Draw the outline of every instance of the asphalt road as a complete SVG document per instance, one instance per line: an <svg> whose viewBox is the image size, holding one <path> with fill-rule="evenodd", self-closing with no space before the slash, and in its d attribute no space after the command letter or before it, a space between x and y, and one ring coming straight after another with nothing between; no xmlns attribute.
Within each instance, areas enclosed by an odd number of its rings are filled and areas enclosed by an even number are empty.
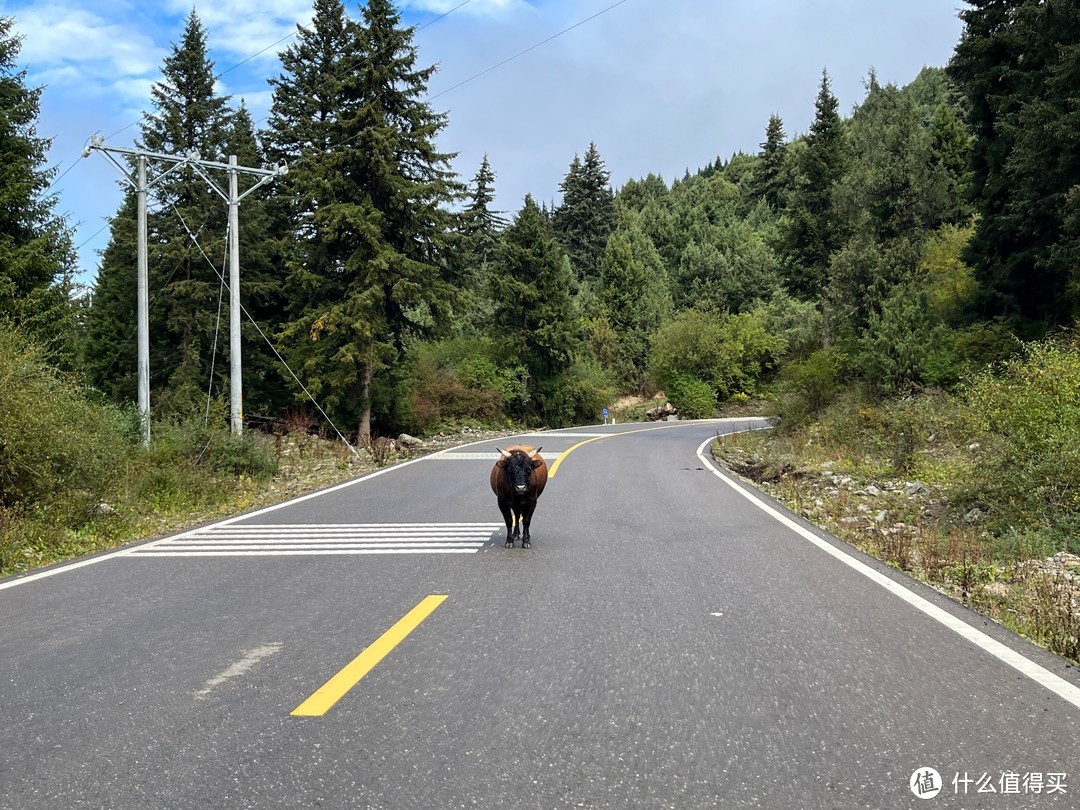
<svg viewBox="0 0 1080 810"><path fill-rule="evenodd" d="M753 426L740 420L590 427L528 436L555 469L533 519L533 548L503 549L504 528L487 480L496 442L486 442L402 465L284 506L20 579L0 581L0 808L263 808L267 807L484 808L729 808L1080 807L1080 677L1064 662L819 532L762 496L718 474L699 451L715 433Z"/></svg>

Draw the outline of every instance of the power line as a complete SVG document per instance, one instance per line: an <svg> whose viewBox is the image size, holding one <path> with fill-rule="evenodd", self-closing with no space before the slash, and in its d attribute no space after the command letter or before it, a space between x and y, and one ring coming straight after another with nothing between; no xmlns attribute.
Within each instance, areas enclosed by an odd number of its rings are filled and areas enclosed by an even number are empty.
<svg viewBox="0 0 1080 810"><path fill-rule="evenodd" d="M254 53L250 56L216 74L215 80L219 79L227 73L258 57L270 49L297 35L295 29L287 35ZM415 31L421 31L444 19L465 6L470 4L473 0L464 0L457 5L440 15L417 27ZM106 137L105 141L110 141L116 136L137 125L139 121L137 119ZM81 161L76 160L46 189L46 193ZM364 60L360 59L349 65L344 66L340 69L342 76L346 70L351 70L360 65ZM76 252L95 238L105 229L106 225L100 229L92 236L77 247ZM253 121L253 125L267 120L269 114ZM297 22L294 27L302 27Z"/></svg>
<svg viewBox="0 0 1080 810"><path fill-rule="evenodd" d="M47 186L42 195L47 195L52 188L57 184L80 162L77 160L71 163L68 168Z"/></svg>
<svg viewBox="0 0 1080 810"><path fill-rule="evenodd" d="M467 84L544 45L627 2L629 0L618 0L618 1L529 47L454 85L426 98L424 102L429 102ZM321 154L328 154L333 150L345 145L369 131L364 129L328 147ZM290 164L294 167L315 155L310 151L307 155L302 155ZM463 3L442 16L452 12L467 3ZM269 116L264 116L260 121L265 120Z"/></svg>
<svg viewBox="0 0 1080 810"><path fill-rule="evenodd" d="M472 76L454 85L428 97L428 101L435 99L477 79L567 33L619 6L629 0L618 0L618 1L588 17L531 46Z"/></svg>

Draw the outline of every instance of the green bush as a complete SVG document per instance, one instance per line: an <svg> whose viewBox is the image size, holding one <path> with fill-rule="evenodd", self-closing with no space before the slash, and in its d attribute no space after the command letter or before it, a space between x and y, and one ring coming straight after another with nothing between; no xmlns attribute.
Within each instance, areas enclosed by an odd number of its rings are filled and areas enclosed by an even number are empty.
<svg viewBox="0 0 1080 810"><path fill-rule="evenodd" d="M490 341L480 338L459 338L435 344L418 344L410 351L406 383L401 387L405 400L402 408L408 429L422 434L440 425L467 422L484 425L499 423L524 408L526 393L524 368L500 362L496 348Z"/></svg>
<svg viewBox="0 0 1080 810"><path fill-rule="evenodd" d="M904 393L923 381L924 368L941 344L943 328L931 323L927 292L914 284L908 283L896 286L882 304L880 313L872 312L866 329L859 340L859 365L864 379L871 390L886 394ZM941 374L940 357L934 357L935 372Z"/></svg>
<svg viewBox="0 0 1080 810"><path fill-rule="evenodd" d="M101 495L121 473L133 422L132 415L117 408L90 403L83 389L48 366L34 349L24 343L10 329L0 326L0 507L47 501L75 491L85 492L88 500Z"/></svg>
<svg viewBox="0 0 1080 810"><path fill-rule="evenodd" d="M998 527L1039 527L1060 537L1073 551L1080 549L1080 539L1073 532L1080 520L1080 350L1066 342L1027 343L1021 355L973 377L964 388L968 407L977 425L983 432L987 460L976 470L976 482L992 505Z"/></svg>
<svg viewBox="0 0 1080 810"><path fill-rule="evenodd" d="M770 331L769 322L761 310L735 315L718 314L704 309L693 309L679 313L674 321L661 328L654 339L650 360L650 372L659 386L666 390L680 373L704 382L714 390L718 398L725 400L737 393L755 394L760 382L767 372L773 369L785 346L783 337Z"/></svg>
<svg viewBox="0 0 1080 810"><path fill-rule="evenodd" d="M603 409L614 397L615 387L599 365L594 360L580 360L553 379L539 383L533 399L540 409L538 415L543 424L553 427L563 427L569 425L595 423L601 419Z"/></svg>
<svg viewBox="0 0 1080 810"><path fill-rule="evenodd" d="M715 392L708 383L685 374L676 373L672 378L666 392L669 399L676 409L681 418L694 419L712 418L715 414L717 401Z"/></svg>
<svg viewBox="0 0 1080 810"><path fill-rule="evenodd" d="M837 353L831 350L821 349L811 354L807 359L790 363L782 368L778 387L779 393L771 408L771 415L779 418L784 429L804 424L822 411L833 402L841 389L842 363Z"/></svg>

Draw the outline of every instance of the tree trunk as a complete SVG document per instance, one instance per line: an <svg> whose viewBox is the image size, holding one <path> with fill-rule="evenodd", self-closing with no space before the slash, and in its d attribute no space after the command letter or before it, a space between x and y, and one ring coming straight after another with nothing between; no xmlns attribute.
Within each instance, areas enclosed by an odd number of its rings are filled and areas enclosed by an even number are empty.
<svg viewBox="0 0 1080 810"><path fill-rule="evenodd" d="M358 438L358 443L363 446L367 446L370 442L371 434L371 400L372 364L370 360L364 367L362 374L361 394L362 400L362 410Z"/></svg>

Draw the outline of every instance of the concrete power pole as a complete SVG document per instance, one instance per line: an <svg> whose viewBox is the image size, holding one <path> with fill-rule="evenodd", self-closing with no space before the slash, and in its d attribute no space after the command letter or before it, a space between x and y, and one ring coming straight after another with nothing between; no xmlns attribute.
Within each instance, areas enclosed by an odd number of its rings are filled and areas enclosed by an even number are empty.
<svg viewBox="0 0 1080 810"><path fill-rule="evenodd" d="M232 434L240 436L243 428L241 354L240 327L241 322L239 244L239 218L238 211L240 201L273 178L287 173L287 166L281 165L272 170L238 167L236 155L230 155L228 164L195 159L190 162L195 171L200 174L210 187L224 199L228 206L230 272L229 277L230 303L230 422ZM224 191L208 173L206 169L224 169L228 176L228 192ZM238 173L253 175L261 178L242 194L238 193Z"/></svg>
<svg viewBox="0 0 1080 810"><path fill-rule="evenodd" d="M143 446L148 446L150 434L149 368L148 268L147 255L147 193L150 188L178 169L189 165L227 202L229 214L230 300L230 424L233 435L241 435L243 427L241 350L240 345L240 285L238 207L243 198L275 177L288 173L284 164L270 170L237 166L236 156L230 156L228 164L201 160L197 154L177 156L119 147L106 147L102 138L95 135L82 153L85 158L93 151L98 151L117 168L137 193L138 219L137 275L138 405ZM229 174L228 192L223 191L207 173L207 169L223 169ZM262 178L242 194L238 194L238 173L254 175ZM171 165L151 180L147 179L147 159ZM136 165L135 174L114 157L112 153L134 157Z"/></svg>

